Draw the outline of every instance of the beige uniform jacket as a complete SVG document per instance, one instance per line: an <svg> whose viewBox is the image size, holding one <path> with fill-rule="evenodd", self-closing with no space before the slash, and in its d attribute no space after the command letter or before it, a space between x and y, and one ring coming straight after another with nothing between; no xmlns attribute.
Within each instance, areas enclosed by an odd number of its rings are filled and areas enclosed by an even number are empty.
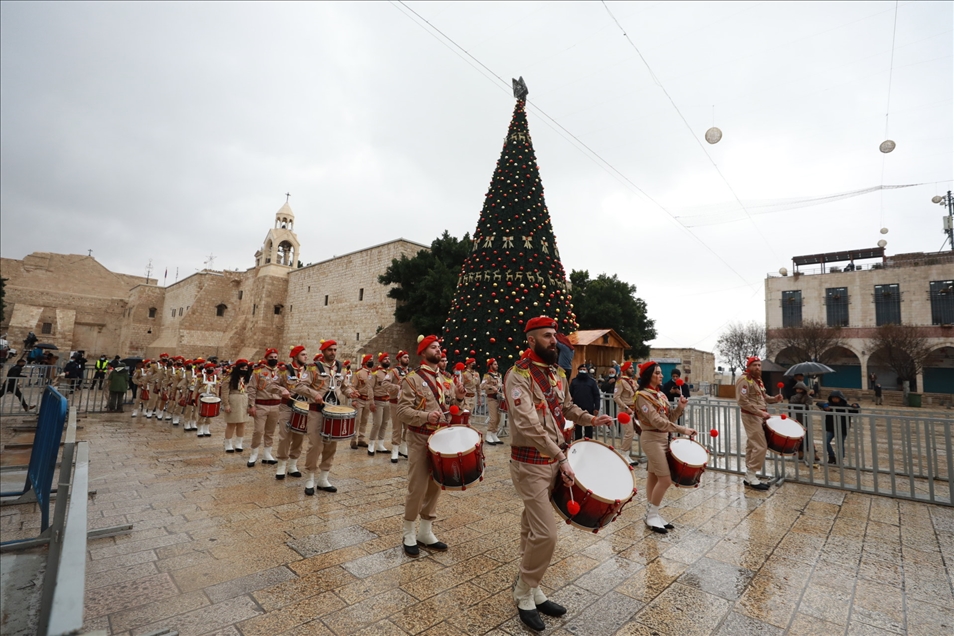
<svg viewBox="0 0 954 636"><path fill-rule="evenodd" d="M482 392L486 394L490 398L498 398L497 394L502 390L502 385L500 373L487 372L483 377L480 387Z"/></svg>
<svg viewBox="0 0 954 636"><path fill-rule="evenodd" d="M481 380L479 373L477 371L465 370L462 374L462 382L465 392L469 398L477 395L476 394Z"/></svg>
<svg viewBox="0 0 954 636"><path fill-rule="evenodd" d="M460 405L461 401L457 401L455 388L452 379L430 370L423 365L417 369L409 372L403 380L399 393L397 414L400 421L405 425L435 429L440 425L429 424L427 420L429 414L436 410L447 412L452 405ZM437 391L437 397L431 389L420 376L427 373L428 379Z"/></svg>
<svg viewBox="0 0 954 636"><path fill-rule="evenodd" d="M736 391L737 401L740 408L744 413L752 415L760 415L761 412L767 410L767 394L761 381L750 378L747 374L743 374L736 382Z"/></svg>
<svg viewBox="0 0 954 636"><path fill-rule="evenodd" d="M504 381L504 386L510 417L513 425L511 431L513 447L534 447L541 455L555 459L561 452L561 446L566 443L563 432L555 420L548 406L543 392L531 376L529 370L524 368L518 363L507 374ZM558 402L565 418L581 426L589 426L594 418L572 402L565 373L561 367L554 366L542 367L549 377L551 390L556 392Z"/></svg>
<svg viewBox="0 0 954 636"><path fill-rule="evenodd" d="M683 404L672 410L664 392L651 389L642 389L636 393L636 414L643 431L660 432L677 432L676 422L682 414L685 408Z"/></svg>
<svg viewBox="0 0 954 636"><path fill-rule="evenodd" d="M625 410L634 409L636 393L636 382L627 376L622 376L617 382L614 391L614 402L618 405L621 410Z"/></svg>
<svg viewBox="0 0 954 636"><path fill-rule="evenodd" d="M366 400L371 399L374 388L374 378L370 371L366 368L361 368L354 376L353 385L355 389L361 396L357 399Z"/></svg>
<svg viewBox="0 0 954 636"><path fill-rule="evenodd" d="M279 383L284 387L292 394L293 398L302 399L309 401L313 401L316 391L309 386L314 380L316 373L314 366L306 365L300 368L290 362L285 369L279 372Z"/></svg>
<svg viewBox="0 0 954 636"><path fill-rule="evenodd" d="M387 375L388 379L388 391L389 399L396 400L398 396L403 379L411 369L400 366L390 368Z"/></svg>
<svg viewBox="0 0 954 636"><path fill-rule="evenodd" d="M386 399L390 396L390 390L389 371L383 368L377 368L371 374L373 380L372 389L372 393L375 398Z"/></svg>
<svg viewBox="0 0 954 636"><path fill-rule="evenodd" d="M309 368L310 374L307 381L298 385L299 394L307 395L311 401L323 406L330 391L333 392L338 405L345 405L349 403L352 388L347 379L336 366L330 366L314 364Z"/></svg>
<svg viewBox="0 0 954 636"><path fill-rule="evenodd" d="M280 376L280 372L278 368L265 367L254 370L247 387L247 393L250 401L250 405L254 405L255 400L269 400L282 399L282 386Z"/></svg>

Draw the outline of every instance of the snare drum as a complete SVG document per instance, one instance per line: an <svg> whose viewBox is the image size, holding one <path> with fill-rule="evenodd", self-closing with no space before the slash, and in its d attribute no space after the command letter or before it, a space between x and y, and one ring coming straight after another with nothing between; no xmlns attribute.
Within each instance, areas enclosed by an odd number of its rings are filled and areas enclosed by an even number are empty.
<svg viewBox="0 0 954 636"><path fill-rule="evenodd" d="M465 490L468 485L483 479L484 461L482 450L482 435L470 426L452 426L439 429L428 438L429 463L432 477L443 489L458 490Z"/></svg>
<svg viewBox="0 0 954 636"><path fill-rule="evenodd" d="M291 406L291 415L285 427L292 433L299 434L305 434L307 431L307 421L309 409L309 403L305 401L293 400Z"/></svg>
<svg viewBox="0 0 954 636"><path fill-rule="evenodd" d="M221 403L221 399L218 397L210 395L202 395L200 398L200 409L199 414L201 417L212 418L219 415Z"/></svg>
<svg viewBox="0 0 954 636"><path fill-rule="evenodd" d="M448 413L450 420L450 425L458 425L469 426L470 410L461 410L456 415Z"/></svg>
<svg viewBox="0 0 954 636"><path fill-rule="evenodd" d="M189 397L187 395L183 395L178 401L179 406L181 407L185 407L189 405L189 401L190 401Z"/></svg>
<svg viewBox="0 0 954 636"><path fill-rule="evenodd" d="M805 435L805 429L796 421L790 418L783 418L779 416L772 416L762 424L768 449L781 455L795 455L802 446L802 442Z"/></svg>
<svg viewBox="0 0 954 636"><path fill-rule="evenodd" d="M139 400L145 402L149 400L150 399L150 395L149 390L145 388L141 388L139 391Z"/></svg>
<svg viewBox="0 0 954 636"><path fill-rule="evenodd" d="M626 460L610 447L599 441L583 439L572 443L566 450L567 459L575 474L574 485L567 487L558 471L550 502L567 523L595 533L619 516L623 508L637 493L635 474ZM571 491L573 499L581 508L576 515L569 515L567 504L571 499Z"/></svg>
<svg viewBox="0 0 954 636"><path fill-rule="evenodd" d="M355 433L355 421L356 411L353 407L326 404L322 410L323 421L321 434L323 438L330 440L342 440L354 437Z"/></svg>
<svg viewBox="0 0 954 636"><path fill-rule="evenodd" d="M690 487L695 488L699 486L701 476L705 470L709 455L707 449L693 440L682 438L676 438L671 441L667 450L666 455L673 484L678 487Z"/></svg>

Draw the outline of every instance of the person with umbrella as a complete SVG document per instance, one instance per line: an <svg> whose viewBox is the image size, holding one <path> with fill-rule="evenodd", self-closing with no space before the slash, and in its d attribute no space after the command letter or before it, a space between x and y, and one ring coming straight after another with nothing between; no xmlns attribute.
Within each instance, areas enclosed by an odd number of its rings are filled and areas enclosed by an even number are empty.
<svg viewBox="0 0 954 636"><path fill-rule="evenodd" d="M761 379L761 359L756 356L747 358L746 370L736 383L736 396L741 412L741 418L746 434L746 474L744 480L745 485L756 490L764 491L769 489L769 484L760 481L757 474L762 468L767 450L767 444L762 424L770 417L767 407L768 402L776 403L782 401L782 395L769 396Z"/></svg>

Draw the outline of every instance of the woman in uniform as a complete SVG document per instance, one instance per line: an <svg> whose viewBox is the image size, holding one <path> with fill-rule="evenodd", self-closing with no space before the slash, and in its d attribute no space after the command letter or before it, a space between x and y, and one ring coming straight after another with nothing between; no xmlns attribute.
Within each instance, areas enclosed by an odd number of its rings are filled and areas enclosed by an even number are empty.
<svg viewBox="0 0 954 636"><path fill-rule="evenodd" d="M244 425L252 418L249 414L249 403L246 391L246 385L251 374L248 361L244 359L239 359L234 364L221 390L226 423L225 438L225 453L243 452ZM233 446L233 436L236 438Z"/></svg>
<svg viewBox="0 0 954 636"><path fill-rule="evenodd" d="M692 437L696 434L693 429L677 425L677 421L684 411L687 401L686 397L680 397L677 408L671 409L667 396L662 392L663 374L659 365L652 360L638 365L639 373L637 383L638 389L636 395L636 414L642 430L641 438L642 448L648 460L646 489L647 507L645 523L654 532L663 534L674 527L660 516L659 507L666 492L672 483L666 452L668 448L670 432L680 433Z"/></svg>

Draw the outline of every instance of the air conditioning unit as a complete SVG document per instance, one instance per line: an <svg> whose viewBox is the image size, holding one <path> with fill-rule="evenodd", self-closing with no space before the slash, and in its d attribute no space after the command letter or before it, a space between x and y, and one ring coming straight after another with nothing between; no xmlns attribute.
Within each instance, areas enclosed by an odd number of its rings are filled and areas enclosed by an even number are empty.
<svg viewBox="0 0 954 636"><path fill-rule="evenodd" d="M944 231L951 231L954 227L954 223L951 216L943 216L943 227Z"/></svg>

